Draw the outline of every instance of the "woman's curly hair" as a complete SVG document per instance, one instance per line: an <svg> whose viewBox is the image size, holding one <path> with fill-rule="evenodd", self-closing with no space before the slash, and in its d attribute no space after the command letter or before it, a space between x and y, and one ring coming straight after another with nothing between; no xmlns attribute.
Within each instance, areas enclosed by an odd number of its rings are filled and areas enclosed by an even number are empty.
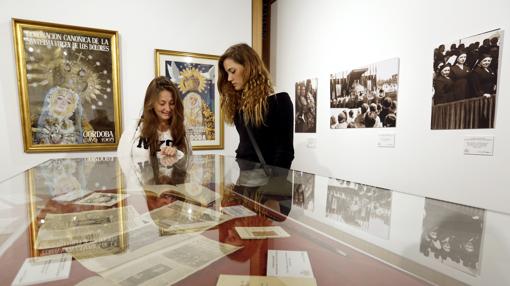
<svg viewBox="0 0 510 286"><path fill-rule="evenodd" d="M234 45L227 49L224 54L220 57L219 62L218 89L221 96L221 105L225 122L232 124L235 116L239 111L243 111L244 122L258 127L264 124L264 118L267 108L267 97L272 94L274 90L269 73L264 64L254 49L243 43ZM242 91L236 91L233 86L228 80L228 75L223 65L227 57L244 67L244 75L245 84Z"/></svg>

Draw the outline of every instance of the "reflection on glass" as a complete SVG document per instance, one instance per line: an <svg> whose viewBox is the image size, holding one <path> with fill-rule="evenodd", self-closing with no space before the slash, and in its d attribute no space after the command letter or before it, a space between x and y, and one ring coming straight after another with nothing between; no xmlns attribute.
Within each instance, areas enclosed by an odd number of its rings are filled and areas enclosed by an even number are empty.
<svg viewBox="0 0 510 286"><path fill-rule="evenodd" d="M32 194L38 197L45 198L51 198L65 194L74 191L82 191L85 195L87 190L96 191L100 191L116 189L118 186L116 178L117 176L116 159L112 157L100 157L98 158L57 159L47 161L30 170Z"/></svg>
<svg viewBox="0 0 510 286"><path fill-rule="evenodd" d="M232 188L234 192L254 201L255 205L248 208L254 208L255 212L263 211L267 208L284 215L288 215L292 205L292 193L293 189L292 180L292 171L268 165L262 166L258 163L237 159L237 163L239 170L239 175L235 184ZM272 216L273 219L281 220L283 219Z"/></svg>
<svg viewBox="0 0 510 286"><path fill-rule="evenodd" d="M218 228L219 234L218 238L220 242L235 246L242 247L239 250L228 255L228 258L234 261L242 262L249 261L250 265L250 275L266 275L267 260L268 240L260 239L252 239L244 240L240 238L234 227L262 226L271 226L272 222L271 220L262 216L252 216L250 217L245 217L233 219L223 223Z"/></svg>
<svg viewBox="0 0 510 286"><path fill-rule="evenodd" d="M62 214L58 213L48 213L45 218L40 220L40 224L35 241L35 247L39 250L44 250L46 254L52 253L47 249L57 249L63 247L94 241L98 241L118 234L131 229L143 225L137 212L131 205L125 209L121 208L113 208L102 210L97 210L67 213Z"/></svg>
<svg viewBox="0 0 510 286"><path fill-rule="evenodd" d="M315 179L315 175L298 171L293 171L294 177L293 194L292 199L293 206L296 206L306 210L313 211L314 209L314 197Z"/></svg>
<svg viewBox="0 0 510 286"><path fill-rule="evenodd" d="M425 215L423 221L423 226L420 247L420 252L424 255L436 261L441 262L472 275L480 275L480 256L481 242L484 225L484 218L485 210L481 209L447 202L431 199L425 199Z"/></svg>
<svg viewBox="0 0 510 286"><path fill-rule="evenodd" d="M76 243L85 242L89 239L82 239L77 237L86 236L88 232L78 229L79 225L75 225L60 229L51 229L50 222L63 223L64 217L69 217L71 213L79 213L83 211L87 211L100 213L105 206L119 205L118 211L113 209L112 214L118 218L115 225L111 227L112 231L123 233L124 229L124 215L122 211L122 203L120 175L120 169L115 157L91 157L89 158L69 158L49 160L28 171L28 195L30 203L30 215L32 222L30 230L31 234L31 248L33 256L49 255L62 252L61 247ZM86 218L83 220L76 219L75 223L87 223L90 221L94 221L103 226L112 222ZM98 199L81 206L79 202L93 197ZM116 198L108 204L100 200ZM123 245L122 241L118 244Z"/></svg>
<svg viewBox="0 0 510 286"><path fill-rule="evenodd" d="M207 155L198 157L184 157L178 161L171 165L167 165L162 162L162 158L150 157L148 161L137 163L136 172L139 180L139 184L143 187L144 193L146 197L148 209L151 211L167 205L179 199L184 201L203 206L209 206L219 199L219 194L215 191L219 188L216 183L216 174L220 171L218 166L220 162L214 155Z"/></svg>
<svg viewBox="0 0 510 286"><path fill-rule="evenodd" d="M377 236L385 239L389 239L390 226L391 222L391 210L392 192L388 190L343 180L330 180L328 187L327 201L326 206L326 218L350 225Z"/></svg>
<svg viewBox="0 0 510 286"><path fill-rule="evenodd" d="M161 235L172 235L177 233L196 232L201 232L222 223L230 218L230 217L212 209L197 206L192 204L184 203L181 201L175 201L170 204L151 211L150 213L150 217L155 224L160 228Z"/></svg>
<svg viewBox="0 0 510 286"><path fill-rule="evenodd" d="M190 167L188 168L188 172L190 176L190 182L206 186L214 190L214 185L219 176L216 164L219 163L216 159L215 155L208 154L210 155L195 156L191 157L190 161L191 161Z"/></svg>

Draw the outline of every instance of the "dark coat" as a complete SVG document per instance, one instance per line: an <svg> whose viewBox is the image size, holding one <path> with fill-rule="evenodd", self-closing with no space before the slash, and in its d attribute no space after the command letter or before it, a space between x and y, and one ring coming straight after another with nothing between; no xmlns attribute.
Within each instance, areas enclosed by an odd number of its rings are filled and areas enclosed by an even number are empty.
<svg viewBox="0 0 510 286"><path fill-rule="evenodd" d="M449 78L447 78L441 75L439 75L434 79L433 84L435 93L434 94L433 98L434 100L434 104L438 104L445 103L453 101L454 97L453 89L454 87L453 81Z"/></svg>
<svg viewBox="0 0 510 286"><path fill-rule="evenodd" d="M469 97L469 91L468 78L471 71L465 64L462 70L458 65L454 65L451 69L450 76L454 83L454 94L453 99L456 101L465 99Z"/></svg>
<svg viewBox="0 0 510 286"><path fill-rule="evenodd" d="M477 67L470 73L470 77L471 97L479 97L485 94L495 94L496 78L495 73L490 70L488 71L481 67Z"/></svg>

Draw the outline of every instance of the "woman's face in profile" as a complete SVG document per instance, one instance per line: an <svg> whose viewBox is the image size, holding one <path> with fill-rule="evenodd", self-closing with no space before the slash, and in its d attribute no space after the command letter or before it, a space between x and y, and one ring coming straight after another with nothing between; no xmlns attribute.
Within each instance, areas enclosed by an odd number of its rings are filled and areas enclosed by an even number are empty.
<svg viewBox="0 0 510 286"><path fill-rule="evenodd" d="M243 90L246 80L245 81L244 70L244 66L238 63L232 59L228 58L223 61L223 66L228 75L228 80L233 86L235 90L240 91L238 90Z"/></svg>

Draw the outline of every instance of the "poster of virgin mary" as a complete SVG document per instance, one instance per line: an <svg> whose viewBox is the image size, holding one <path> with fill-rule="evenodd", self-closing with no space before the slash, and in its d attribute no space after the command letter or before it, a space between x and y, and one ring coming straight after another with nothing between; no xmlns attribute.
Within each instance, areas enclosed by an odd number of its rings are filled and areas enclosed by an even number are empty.
<svg viewBox="0 0 510 286"><path fill-rule="evenodd" d="M218 57L210 55L188 53L162 50L156 50L156 74L164 76L170 79L178 87L184 106L184 122L187 134L191 140L192 144L194 150L217 149L223 149L223 122L222 120L218 92L216 88L217 74L217 67Z"/></svg>
<svg viewBox="0 0 510 286"><path fill-rule="evenodd" d="M13 21L22 120L25 148L25 152L86 151L115 150L121 133L118 71L117 32L113 31L15 19Z"/></svg>

